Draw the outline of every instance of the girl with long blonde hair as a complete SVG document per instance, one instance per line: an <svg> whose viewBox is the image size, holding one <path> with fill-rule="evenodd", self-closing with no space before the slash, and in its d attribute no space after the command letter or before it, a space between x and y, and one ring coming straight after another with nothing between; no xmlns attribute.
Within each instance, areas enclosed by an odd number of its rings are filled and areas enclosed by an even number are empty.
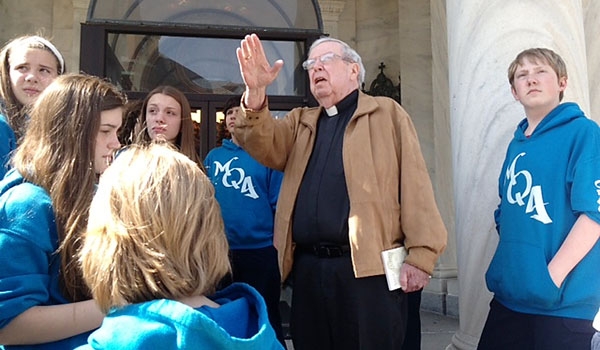
<svg viewBox="0 0 600 350"><path fill-rule="evenodd" d="M122 152L102 177L90 209L89 220L80 259L84 278L100 308L107 314L102 327L90 335L88 348L109 349L282 349L268 320L265 302L256 290L246 284L235 284L213 295L221 279L230 272L227 241L220 209L214 195L214 188L197 164L176 150L169 143L155 143L145 146L133 145Z"/></svg>

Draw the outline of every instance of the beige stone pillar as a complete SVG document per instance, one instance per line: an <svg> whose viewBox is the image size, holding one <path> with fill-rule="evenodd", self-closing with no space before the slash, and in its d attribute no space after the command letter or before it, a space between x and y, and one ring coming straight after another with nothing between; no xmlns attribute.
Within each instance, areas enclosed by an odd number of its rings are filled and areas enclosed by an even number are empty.
<svg viewBox="0 0 600 350"><path fill-rule="evenodd" d="M452 175L449 119L447 111L448 91L447 69L437 72L437 60L431 57L440 53L437 47L433 47L432 42L442 44L442 55L447 56L445 22L443 30L439 30L431 19L434 14L433 5L426 1L398 0L398 30L393 39L397 38L398 45L394 45L394 41L383 43L379 47L396 48L400 61L400 71L402 79L402 104L411 117L418 134L422 150L434 188L437 204L448 231L448 243L446 249L437 262L431 283L425 288L422 299L422 308L437 312L456 316L458 312L457 305L457 295L448 297L452 285L456 285L457 268L456 261L456 249L454 231L454 209L452 201ZM390 73L392 81L396 83L394 75ZM442 62L447 65L447 57ZM385 36L378 33L379 38ZM434 1L438 4L444 2Z"/></svg>
<svg viewBox="0 0 600 350"><path fill-rule="evenodd" d="M590 111L585 111L593 120L600 121L600 41L597 39L600 32L600 1L594 0L583 0L584 13L587 54L588 66L587 64L588 72L590 103Z"/></svg>
<svg viewBox="0 0 600 350"><path fill-rule="evenodd" d="M41 34L50 37L52 36L52 12L53 4L52 0L16 0L12 1L0 0L0 48L7 42L17 37L28 34Z"/></svg>
<svg viewBox="0 0 600 350"><path fill-rule="evenodd" d="M321 9L321 14L323 22L324 32L330 35L331 37L338 38L338 24L340 16L347 2L343 1L337 1L330 0L326 1L318 1Z"/></svg>
<svg viewBox="0 0 600 350"><path fill-rule="evenodd" d="M578 102L584 110L589 110L589 95L582 0L527 1L519 0L490 1L470 0L450 0L447 4L450 110L456 216L457 252L459 272L459 300L460 326L448 349L475 349L488 312L488 303L491 298L484 281L484 275L498 241L492 214L498 204L497 181L506 147L519 120L524 117L523 109L511 96L506 74L507 68L518 52L531 47L548 47L558 52L566 61L569 73L569 83L564 100Z"/></svg>
<svg viewBox="0 0 600 350"><path fill-rule="evenodd" d="M73 8L71 0L53 0L52 19L52 41L58 48L65 59L67 71L72 72L76 72L78 68L74 65L75 61L75 55L73 51L73 37L75 33L73 31Z"/></svg>
<svg viewBox="0 0 600 350"><path fill-rule="evenodd" d="M72 0L72 5L73 9L72 14L72 39L71 43L72 47L72 55L71 60L73 69L72 71L78 72L79 70L80 49L81 27L81 23L84 23L86 21L90 0Z"/></svg>
<svg viewBox="0 0 600 350"><path fill-rule="evenodd" d="M454 316L458 316L458 294L456 248L455 215L453 185L452 154L449 111L448 62L447 31L446 20L446 0L441 1L431 1L430 8L432 68L431 66L432 87L431 100L433 108L433 128L435 176L433 179L438 207L443 218L448 232L448 240L446 250L439 260L429 289L438 285L437 289L445 294L445 313Z"/></svg>

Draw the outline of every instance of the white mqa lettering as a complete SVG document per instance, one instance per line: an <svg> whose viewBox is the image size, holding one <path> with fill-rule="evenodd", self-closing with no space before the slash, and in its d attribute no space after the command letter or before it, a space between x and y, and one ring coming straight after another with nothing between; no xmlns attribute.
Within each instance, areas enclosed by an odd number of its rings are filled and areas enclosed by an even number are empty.
<svg viewBox="0 0 600 350"><path fill-rule="evenodd" d="M552 219L549 216L545 208L546 203L544 203L542 189L540 185L532 186L532 175L526 170L515 171L517 161L520 157L525 156L525 153L521 153L516 156L506 171L506 179L508 180L507 195L507 199L510 204L516 204L520 206L525 206L525 199L527 199L525 213L535 213L530 217L545 224L552 223ZM522 177L526 185L523 192L513 192L513 188L517 183L519 177Z"/></svg>
<svg viewBox="0 0 600 350"><path fill-rule="evenodd" d="M232 161L239 159L238 157L234 157L223 165L217 161L214 161L215 167L215 176L221 172L223 172L222 181L223 186L228 187L232 187L236 189L239 189L242 194L251 198L256 199L259 197L254 188L252 180L250 176L245 176L244 169L240 168L230 168Z"/></svg>
<svg viewBox="0 0 600 350"><path fill-rule="evenodd" d="M594 184L596 188L596 192L598 196L597 203L599 205L597 209L600 213L600 180L596 180L594 183Z"/></svg>

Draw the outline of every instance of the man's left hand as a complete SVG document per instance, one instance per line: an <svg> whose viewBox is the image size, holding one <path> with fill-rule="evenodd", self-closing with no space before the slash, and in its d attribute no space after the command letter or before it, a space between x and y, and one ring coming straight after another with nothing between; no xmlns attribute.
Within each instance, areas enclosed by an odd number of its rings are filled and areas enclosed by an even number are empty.
<svg viewBox="0 0 600 350"><path fill-rule="evenodd" d="M404 263L401 268L400 275L400 284L402 289L405 293L412 292L419 290L427 286L431 278L428 273L423 271L418 268L406 263Z"/></svg>

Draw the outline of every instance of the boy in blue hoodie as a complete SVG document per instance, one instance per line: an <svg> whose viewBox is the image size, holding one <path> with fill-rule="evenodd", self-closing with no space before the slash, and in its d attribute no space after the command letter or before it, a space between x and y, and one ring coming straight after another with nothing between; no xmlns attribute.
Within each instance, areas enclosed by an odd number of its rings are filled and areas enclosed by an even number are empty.
<svg viewBox="0 0 600 350"><path fill-rule="evenodd" d="M495 212L495 219L499 237L498 246L486 274L486 282L489 290L494 293L487 320L477 349L589 349L593 333L592 321L600 303L600 279L595 278L600 261L600 245L597 241L600 234L600 129L596 123L586 117L576 103L560 103L567 84L566 66L561 57L549 49L533 48L521 52L509 66L508 76L513 96L524 106L526 118L520 122L509 145L499 179L500 204Z"/></svg>
<svg viewBox="0 0 600 350"><path fill-rule="evenodd" d="M224 106L225 123L232 139L222 139L222 146L211 150L205 159L204 164L208 176L215 187L217 199L220 205L230 248L230 255L232 266L232 281L247 283L257 289L265 300L271 323L281 343L285 344L283 336L279 306L281 286L281 277L278 264L277 252L273 245L274 216L283 174L260 164L238 145L234 132L235 121L240 111L240 95L229 99Z"/></svg>

